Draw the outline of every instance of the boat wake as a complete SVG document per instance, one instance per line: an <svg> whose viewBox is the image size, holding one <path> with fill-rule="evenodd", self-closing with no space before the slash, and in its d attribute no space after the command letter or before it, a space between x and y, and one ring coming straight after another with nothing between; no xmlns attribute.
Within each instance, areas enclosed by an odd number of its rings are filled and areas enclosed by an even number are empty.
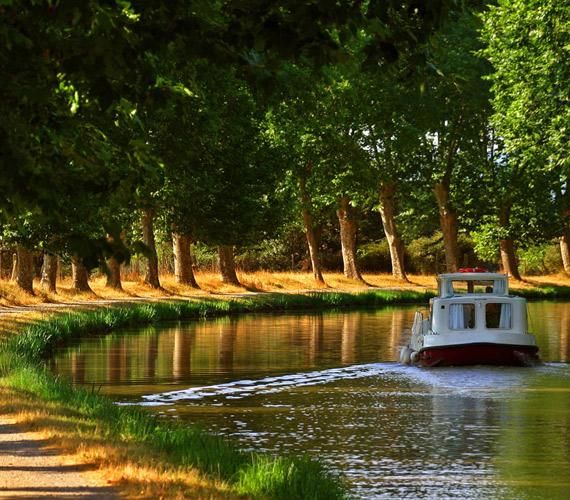
<svg viewBox="0 0 570 500"><path fill-rule="evenodd" d="M187 400L199 400L214 397L224 397L228 399L237 399L257 394L269 394L302 387L312 386L329 383L335 381L377 376L389 372L404 372L411 369L395 363L371 363L316 371L268 377L252 380L239 380L226 383L207 386L189 388L187 389L142 396L147 403L169 403Z"/></svg>
<svg viewBox="0 0 570 500"><path fill-rule="evenodd" d="M247 379L212 385L196 387L142 396L143 402L137 404L150 406L171 404L187 400L203 400L211 398L240 399L255 395L264 395L293 390L300 388L331 383L337 381L370 377L398 378L404 379L423 388L418 388L418 394L429 395L458 395L487 398L496 396L504 398L512 389L525 387L532 375L545 375L557 369L556 365L546 364L536 368L506 367L490 367L484 366L425 369L407 366L393 363L373 363L276 376L271 376L258 379Z"/></svg>

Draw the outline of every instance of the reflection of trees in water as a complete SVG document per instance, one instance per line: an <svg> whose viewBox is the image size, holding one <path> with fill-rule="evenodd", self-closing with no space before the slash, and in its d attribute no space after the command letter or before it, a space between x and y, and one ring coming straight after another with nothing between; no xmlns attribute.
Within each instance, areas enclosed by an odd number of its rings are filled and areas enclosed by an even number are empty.
<svg viewBox="0 0 570 500"><path fill-rule="evenodd" d="M562 310L560 322L560 362L569 362L570 360L570 304L564 304L560 306Z"/></svg>
<svg viewBox="0 0 570 500"><path fill-rule="evenodd" d="M508 399L500 430L501 444L496 460L502 479L512 485L513 491L512 498L567 498L570 489L570 395L567 380L567 369L564 375L543 375L534 377L529 386L529 390L519 393L518 397Z"/></svg>
<svg viewBox="0 0 570 500"><path fill-rule="evenodd" d="M74 351L71 355L71 377L73 382L77 384L81 384L85 383L85 373L86 359L85 354L80 351Z"/></svg>
<svg viewBox="0 0 570 500"><path fill-rule="evenodd" d="M158 356L159 349L158 348L158 335L156 331L153 331L148 337L148 345L146 348L146 356L145 360L144 373L145 379L154 379L156 375L156 368Z"/></svg>
<svg viewBox="0 0 570 500"><path fill-rule="evenodd" d="M111 343L108 349L107 356L107 376L108 382L113 383L118 383L121 379L121 373L122 347L123 343L121 338L112 338Z"/></svg>
<svg viewBox="0 0 570 500"><path fill-rule="evenodd" d="M234 362L234 354L236 350L236 344L239 319L231 318L229 322L221 325L219 333L218 360L219 367L224 371L229 372L233 370Z"/></svg>
<svg viewBox="0 0 570 500"><path fill-rule="evenodd" d="M390 341L389 349L393 356L397 356L396 352L400 346L404 344L403 339L404 328L411 328L410 318L413 318L413 313L412 311L396 308L392 310L391 325L390 336L389 343Z"/></svg>
<svg viewBox="0 0 570 500"><path fill-rule="evenodd" d="M324 319L322 314L317 314L308 316L309 328L309 341L307 353L307 360L309 365L313 366L322 352L323 345Z"/></svg>
<svg viewBox="0 0 570 500"><path fill-rule="evenodd" d="M354 364L356 361L356 349L357 337L361 324L361 315L358 313L345 313L343 316L343 320L341 334L341 364Z"/></svg>
<svg viewBox="0 0 570 500"><path fill-rule="evenodd" d="M190 375L191 369L190 355L191 351L190 335L188 329L179 326L174 329L173 355L172 374L174 381L179 381L187 379Z"/></svg>

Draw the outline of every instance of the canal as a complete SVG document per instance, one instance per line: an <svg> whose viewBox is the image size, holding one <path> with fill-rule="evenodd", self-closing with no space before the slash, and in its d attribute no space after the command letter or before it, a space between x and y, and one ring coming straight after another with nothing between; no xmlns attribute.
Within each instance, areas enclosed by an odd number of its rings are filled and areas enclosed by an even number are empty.
<svg viewBox="0 0 570 500"><path fill-rule="evenodd" d="M418 498L569 498L570 490L570 302L534 302L529 304L529 325L537 337L543 365L528 368L482 367L422 369L397 364L398 347L408 341L415 306L351 312L269 315L262 314L212 320L167 324L88 338L58 351L51 362L52 371L70 378L74 383L93 387L122 404L140 404L164 418L194 422L211 431L230 437L242 448L277 453L309 454L345 478L354 497Z"/></svg>

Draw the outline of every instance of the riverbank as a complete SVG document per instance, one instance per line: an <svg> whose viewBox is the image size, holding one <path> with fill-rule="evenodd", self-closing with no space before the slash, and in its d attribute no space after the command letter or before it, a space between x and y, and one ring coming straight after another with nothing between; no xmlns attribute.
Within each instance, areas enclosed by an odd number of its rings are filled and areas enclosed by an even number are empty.
<svg viewBox="0 0 570 500"><path fill-rule="evenodd" d="M54 346L62 344L75 336L115 330L122 327L155 323L167 320L200 318L251 312L303 310L319 310L350 307L368 307L415 302L425 304L434 291L426 286L417 285L416 289L371 290L361 293L349 293L330 290L300 294L290 293L249 293L241 290L239 295L206 295L183 299L178 296L165 301L155 299L112 305L94 300L74 305L73 311L57 312L58 306L45 312L29 305L31 315L17 314L18 322L14 325L13 314L0 316L10 316L13 325L4 330L9 332L0 355L0 384L10 395L12 401L11 412L19 420L40 429L64 451L97 463L105 477L132 496L144 491L144 496L182 496L189 491L199 496L264 496L276 498L337 498L343 496L343 488L338 479L329 476L319 464L305 459L271 458L258 455L242 454L221 438L210 436L200 431L158 421L143 411L130 408L118 407L92 390L73 389L65 381L57 380L42 368L42 362ZM519 289L527 296L554 298L559 291L566 293L567 287L548 284L539 287L528 285Z"/></svg>
<svg viewBox="0 0 570 500"><path fill-rule="evenodd" d="M435 291L436 287L436 275L410 275L407 283L395 279L389 274L364 274L364 282L347 279L340 273L325 273L326 286L316 285L311 273L293 272L263 272L237 273L242 286L229 285L221 282L217 273L212 272L196 271L196 278L200 289L176 283L173 275L161 276L162 289L154 289L144 284L138 275L124 276L122 284L124 289L118 290L105 287L105 276L93 277L90 281L92 292L77 293L72 290L70 278L59 279L57 293L45 293L41 291L38 280L34 283L35 295L31 295L21 292L14 283L6 280L0 280L0 314L3 307L11 310L31 306L46 306L52 309L60 306L93 304L105 300L110 302L127 301L229 297L240 295L272 293L301 294L310 291L324 291L357 293L372 290L387 290ZM570 277L562 274L526 277L520 282L511 281L510 286L514 292L532 298L563 298L570 297Z"/></svg>
<svg viewBox="0 0 570 500"><path fill-rule="evenodd" d="M0 358L1 385L20 403L13 405L12 412L36 426L49 422L41 429L66 448L64 452L90 456L105 470L105 475L121 486L129 489L129 495L142 488L147 496L162 496L175 497L189 490L208 496L225 496L240 495L279 498L339 498L343 496L343 487L338 479L330 476L319 463L303 458L272 457L239 452L222 438L209 435L196 429L160 422L141 410L117 406L94 392L73 388L65 381L57 380L42 367L42 362L54 346L81 335L114 330L126 326L161 322L166 320L200 318L251 312L342 308L347 307L371 307L396 303L425 302L432 292L394 291L375 291L358 294L341 293L279 294L256 295L231 299L202 299L141 303L49 314L44 317L37 317L5 340ZM138 447L139 462L133 463L132 446ZM195 478L196 484L188 484L184 477ZM53 430L54 422L63 422L63 431L59 424ZM138 478L154 477L151 483ZM37 408L31 414L26 407ZM141 475L140 470L153 471Z"/></svg>

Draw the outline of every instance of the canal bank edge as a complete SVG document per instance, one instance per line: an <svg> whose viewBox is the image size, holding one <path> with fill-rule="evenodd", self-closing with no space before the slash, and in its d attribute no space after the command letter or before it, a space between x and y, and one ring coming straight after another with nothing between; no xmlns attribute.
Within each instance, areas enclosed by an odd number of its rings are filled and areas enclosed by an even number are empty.
<svg viewBox="0 0 570 500"><path fill-rule="evenodd" d="M361 294L339 293L313 293L304 295L274 294L227 300L175 301L132 304L96 310L64 312L23 327L3 343L0 359L1 385L16 392L19 404L14 405L14 412L19 406L36 407L35 418L28 415L27 421L40 420L57 420L76 419L80 434L68 428L66 441L76 448L84 439L78 439L89 435L88 442L103 442L116 448L131 448L135 445L147 449L148 457L139 450L140 459L135 466L130 455L115 449L106 455L129 457L128 469L149 467L146 461L157 462L156 454L162 455L158 460L159 468L169 484L173 475L180 479L180 467L185 468L191 477L200 477L195 486L179 484L177 493L189 487L208 495L258 495L276 498L341 498L346 495L341 481L331 475L318 463L307 458L271 457L239 452L223 439L195 429L159 422L141 410L116 406L110 400L91 391L72 387L68 382L56 379L42 364L54 346L63 344L71 338L94 333L109 332L121 327L147 324L170 320L203 318L252 312L331 309L347 307L376 307L384 305L425 301L432 293L378 291ZM118 483L140 490L144 487L120 473ZM176 494L169 485L159 486L160 494ZM99 456L101 462L114 462L107 456ZM111 469L121 468L119 464L113 463Z"/></svg>
<svg viewBox="0 0 570 500"><path fill-rule="evenodd" d="M192 467L206 475L206 480L201 476L199 491L210 476L214 492L226 494L262 495L277 498L337 498L345 495L339 479L330 476L319 464L307 459L281 458L273 459L259 455L245 455L234 449L225 440L192 430L188 432L171 424L160 423L145 413L135 409L118 407L109 400L90 391L72 388L67 382L56 379L43 368L42 362L55 345L61 345L71 338L93 333L109 332L121 327L148 324L170 320L204 318L242 313L337 309L349 307L378 307L391 304L422 303L434 295L430 292L381 290L361 293L318 292L298 295L286 294L266 294L227 300L174 300L159 302L130 304L98 310L65 312L27 326L4 343L0 359L1 384L41 401L43 405L51 405L53 411L66 413L74 410L83 422L89 422L103 440L130 446L134 442L148 448L151 453L163 453L161 468L169 479L173 472L165 473L168 468ZM182 449L192 448L198 442L204 446L184 454ZM544 293L536 293L537 298L546 298ZM146 467L144 458L139 467Z"/></svg>

